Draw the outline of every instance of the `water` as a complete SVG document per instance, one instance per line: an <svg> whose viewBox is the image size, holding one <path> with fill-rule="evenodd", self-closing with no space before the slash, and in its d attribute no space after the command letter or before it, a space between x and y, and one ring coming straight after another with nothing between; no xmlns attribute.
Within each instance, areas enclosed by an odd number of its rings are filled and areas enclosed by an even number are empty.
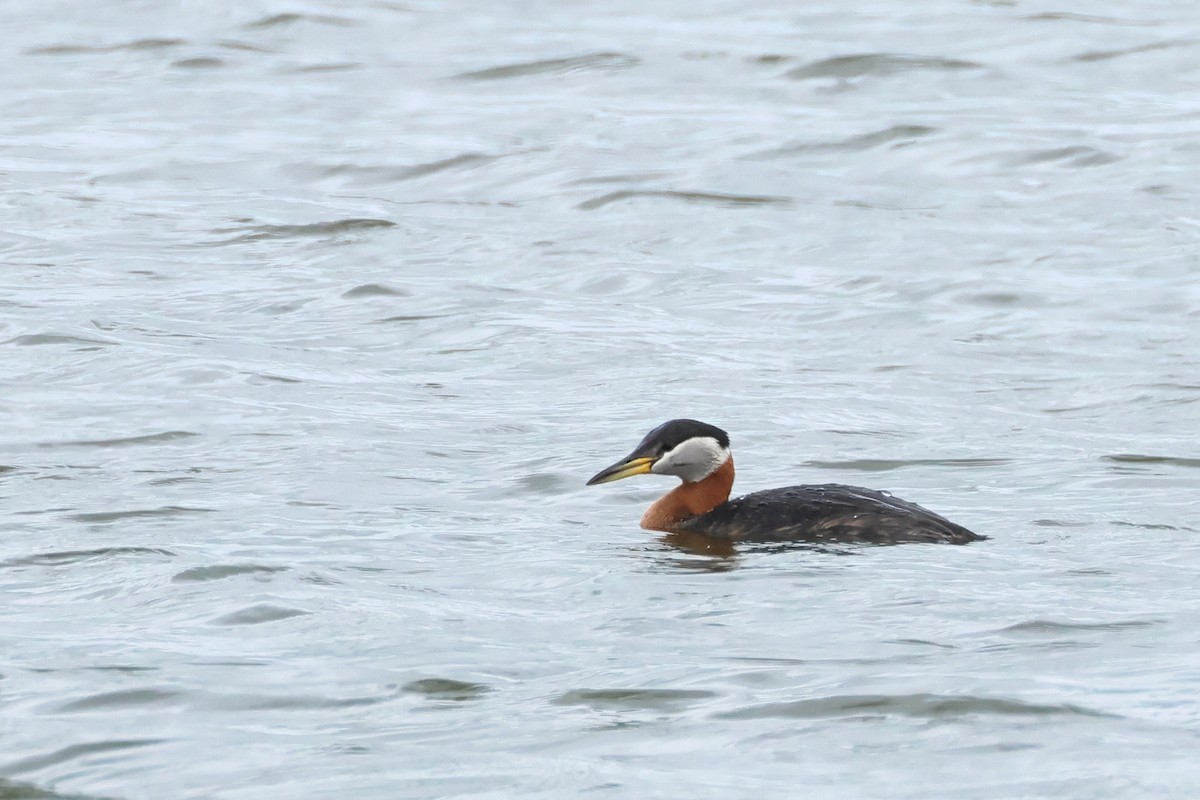
<svg viewBox="0 0 1200 800"><path fill-rule="evenodd" d="M1200 13L1189 4L1131 0L1097 6L1046 2L680 3L79 3L8 0L0 13L0 466L1 794L7 798L631 797L1192 798L1200 788L1199 605L1200 256ZM642 508L669 485L650 478L585 489L582 483L663 420L688 414L731 431L742 490L828 480L890 489L993 538L968 547L742 550L728 557L676 547L636 527Z"/></svg>

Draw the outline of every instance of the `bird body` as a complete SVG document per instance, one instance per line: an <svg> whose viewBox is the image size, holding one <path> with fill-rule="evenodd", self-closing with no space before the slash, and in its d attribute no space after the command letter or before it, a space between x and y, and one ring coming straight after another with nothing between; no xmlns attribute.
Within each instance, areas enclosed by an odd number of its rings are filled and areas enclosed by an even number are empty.
<svg viewBox="0 0 1200 800"><path fill-rule="evenodd" d="M735 473L728 435L720 429L691 419L672 420L651 431L630 455L594 476L587 484L603 483L645 473L676 475L683 482L652 505L640 520L643 528L671 533L696 534L722 541L791 541L889 544L915 542L967 543L985 538L918 505L872 489L835 484L803 485L760 491L729 500Z"/></svg>

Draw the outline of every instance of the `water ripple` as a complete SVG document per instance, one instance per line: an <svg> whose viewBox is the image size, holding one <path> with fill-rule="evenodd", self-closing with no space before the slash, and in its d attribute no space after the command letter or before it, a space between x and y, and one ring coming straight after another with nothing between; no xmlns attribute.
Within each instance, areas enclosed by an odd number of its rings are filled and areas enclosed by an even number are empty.
<svg viewBox="0 0 1200 800"><path fill-rule="evenodd" d="M289 568L252 564L219 564L209 566L189 568L178 573L171 579L173 583L199 583L219 580L240 575L253 574L269 575L285 571Z"/></svg>
<svg viewBox="0 0 1200 800"><path fill-rule="evenodd" d="M1161 464L1191 468L1200 468L1200 458L1195 458L1124 453L1103 456L1102 460L1118 464Z"/></svg>
<svg viewBox="0 0 1200 800"><path fill-rule="evenodd" d="M944 718L958 718L975 715L1024 716L1040 716L1063 715L1091 717L1114 717L1114 715L1071 704L1038 704L1003 698L972 696L953 696L918 693L902 695L839 695L788 702L770 703L717 714L716 718L743 720L775 718L817 719L824 718L864 718L897 716L935 719Z"/></svg>
<svg viewBox="0 0 1200 800"><path fill-rule="evenodd" d="M468 682L445 678L423 678L406 683L401 689L406 692L421 695L430 700L460 702L475 700L492 691L491 687L485 684Z"/></svg>
<svg viewBox="0 0 1200 800"><path fill-rule="evenodd" d="M333 178L346 178L355 185L375 186L439 176L443 173L477 168L498 161L502 156L468 152L440 159L407 165L345 163L330 165L304 163L289 165L286 171L290 174L310 180L319 180Z"/></svg>
<svg viewBox="0 0 1200 800"><path fill-rule="evenodd" d="M1195 45L1195 40L1173 40L1169 41L1150 43L1133 47L1110 50L1089 51L1073 56L1071 60L1084 63L1104 61L1150 52L1179 47L1191 47Z"/></svg>
<svg viewBox="0 0 1200 800"><path fill-rule="evenodd" d="M41 553L28 556L13 558L0 562L0 567L33 566L56 566L115 556L134 555L150 555L170 558L177 557L175 552L162 548L133 546L115 546L84 550Z"/></svg>
<svg viewBox="0 0 1200 800"><path fill-rule="evenodd" d="M997 458L961 458L957 459L856 459L841 461L831 461L813 460L805 462L803 465L820 469L862 471L869 472L890 471L909 467L940 466L955 468L963 467L967 468L1001 466L1013 463L1013 459Z"/></svg>
<svg viewBox="0 0 1200 800"><path fill-rule="evenodd" d="M489 81L549 74L562 75L580 71L625 69L635 66L640 62L637 58L616 52L598 52L572 57L547 59L509 64L463 73L455 76L460 79Z"/></svg>
<svg viewBox="0 0 1200 800"><path fill-rule="evenodd" d="M207 513L215 512L215 509L207 508L176 506L163 506L155 509L139 509L103 512L92 512L73 514L71 518L80 522L103 523L119 522L127 519L173 517L186 514Z"/></svg>
<svg viewBox="0 0 1200 800"><path fill-rule="evenodd" d="M228 62L224 59L207 56L200 56L172 61L171 66L178 69L197 70L206 70L220 68L227 66Z"/></svg>
<svg viewBox="0 0 1200 800"><path fill-rule="evenodd" d="M754 206L785 206L791 203L790 198L782 197L725 194L712 192L653 190L621 190L602 195L582 202L576 207L583 210L592 210L629 199L644 198L654 198L684 201L688 203L714 204L727 207Z"/></svg>
<svg viewBox="0 0 1200 800"><path fill-rule="evenodd" d="M160 738L145 738L147 739L105 740L71 745L63 747L45 755L27 757L4 765L0 770L9 775L17 775L28 772L33 772L57 765L102 753L141 748L155 745L168 741Z"/></svg>
<svg viewBox="0 0 1200 800"><path fill-rule="evenodd" d="M359 285L342 293L341 297L345 299L352 299L368 297L406 297L411 295L409 291L375 283L368 283Z"/></svg>
<svg viewBox="0 0 1200 800"><path fill-rule="evenodd" d="M1066 633L1095 631L1104 632L1148 627L1161 624L1162 620L1152 619L1140 619L1093 623L1065 622L1043 619L1032 619L999 629L999 633L1030 635L1057 635Z"/></svg>
<svg viewBox="0 0 1200 800"><path fill-rule="evenodd" d="M1037 22L1077 22L1106 25L1121 26L1154 26L1161 23L1148 20L1140 20L1070 12L1041 12L1021 17L1025 20Z"/></svg>
<svg viewBox="0 0 1200 800"><path fill-rule="evenodd" d="M153 51L171 49L187 45L187 40L173 38L148 38L110 45L54 45L30 49L25 52L34 55L67 55L89 53L104 53L124 51Z"/></svg>
<svg viewBox="0 0 1200 800"><path fill-rule="evenodd" d="M117 343L107 340L67 335L42 333L21 335L0 343L1 344L14 344L20 346L56 345L61 344L74 345L78 344L89 345L111 346ZM93 346L80 349L95 349Z"/></svg>
<svg viewBox="0 0 1200 800"><path fill-rule="evenodd" d="M323 26L348 27L356 24L354 20L339 16L307 13L285 12L264 17L247 24L243 27L250 30L274 28L294 25L302 23L310 23Z"/></svg>
<svg viewBox="0 0 1200 800"><path fill-rule="evenodd" d="M32 784L10 781L0 777L0 799L5 800L110 800L96 795L73 794L65 794L41 788Z"/></svg>
<svg viewBox="0 0 1200 800"><path fill-rule="evenodd" d="M213 620L213 624L225 626L239 626L254 625L278 621L294 617L308 615L313 613L300 609L264 603L253 605L225 615Z"/></svg>
<svg viewBox="0 0 1200 800"><path fill-rule="evenodd" d="M249 242L273 239L283 239L305 237L333 237L365 230L396 227L396 223L388 220L369 218L349 218L329 221L301 224L271 224L253 225L236 228L216 228L213 233L223 233L242 232L238 236L221 241L220 244L227 244Z"/></svg>
<svg viewBox="0 0 1200 800"><path fill-rule="evenodd" d="M579 689L564 693L554 698L553 702L557 705L581 705L598 710L607 709L634 710L669 711L696 705L698 701L710 699L717 696L715 692L703 690L635 689Z"/></svg>
<svg viewBox="0 0 1200 800"><path fill-rule="evenodd" d="M936 133L938 129L933 127L920 125L894 125L887 128L851 136L843 139L828 141L805 142L759 151L749 155L744 158L773 158L794 156L807 153L864 151L888 145L900 147Z"/></svg>
<svg viewBox="0 0 1200 800"><path fill-rule="evenodd" d="M933 56L886 53L868 53L831 57L797 67L785 73L786 77L798 80L805 80L825 78L853 79L867 76L884 77L915 71L956 71L982 69L982 65L971 61Z"/></svg>
<svg viewBox="0 0 1200 800"><path fill-rule="evenodd" d="M1119 162L1122 157L1095 147L1080 145L1073 145L1064 147L1024 152L1014 155L1008 162L1013 166L1027 166L1046 163L1055 163L1065 166L1077 168L1103 166Z"/></svg>
<svg viewBox="0 0 1200 800"><path fill-rule="evenodd" d="M160 707L177 704L186 694L180 690L144 688L100 693L62 704L55 709L55 713L73 713L147 705Z"/></svg>
<svg viewBox="0 0 1200 800"><path fill-rule="evenodd" d="M173 430L152 434L108 439L90 440L72 440L57 442L49 442L38 444L43 448L92 447L104 448L117 447L127 447L162 443L195 437L200 435L189 431Z"/></svg>

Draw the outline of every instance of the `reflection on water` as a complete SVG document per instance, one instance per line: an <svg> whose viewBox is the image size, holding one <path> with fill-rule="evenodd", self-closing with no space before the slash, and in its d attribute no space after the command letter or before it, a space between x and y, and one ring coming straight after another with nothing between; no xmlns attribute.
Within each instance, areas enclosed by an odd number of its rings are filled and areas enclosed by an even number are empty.
<svg viewBox="0 0 1200 800"><path fill-rule="evenodd" d="M29 0L8 0L0 15L7 46L0 51L0 356L0 580L4 593L6 727L0 797L582 797L805 795L816 797L1194 797L1200 708L1195 664L1200 310L1195 253L1200 19L1190 5L1131 0L1110 15L1021 2L596 4L492 3L73 4L71 13ZM739 493L800 483L849 482L908 496L993 537L972 548L739 545L646 533L635 525L655 486L584 491L589 468L656 421L688 415L738 432Z"/></svg>
<svg viewBox="0 0 1200 800"><path fill-rule="evenodd" d="M696 558L673 556L668 552L657 551L662 557L660 561L675 568L721 572L734 569L744 560L743 556L768 556L772 554L799 553L811 553L823 556L853 556L865 548L870 548L876 545L799 542L734 542L730 540L709 538L698 534L685 532L660 535L658 541L675 551L680 551Z"/></svg>
<svg viewBox="0 0 1200 800"><path fill-rule="evenodd" d="M1040 716L1062 714L1096 717L1111 716L1088 709L1068 704L1056 705L1039 705L999 698L962 696L948 697L926 694L902 696L840 696L815 698L786 703L771 704L743 709L723 715L727 719L838 717L881 719L891 715L936 718L983 714Z"/></svg>
<svg viewBox="0 0 1200 800"><path fill-rule="evenodd" d="M735 555L735 544L729 540L716 539L692 533L669 533L659 537L660 541L669 546L691 554L711 557L714 563L720 563L725 560L732 562Z"/></svg>

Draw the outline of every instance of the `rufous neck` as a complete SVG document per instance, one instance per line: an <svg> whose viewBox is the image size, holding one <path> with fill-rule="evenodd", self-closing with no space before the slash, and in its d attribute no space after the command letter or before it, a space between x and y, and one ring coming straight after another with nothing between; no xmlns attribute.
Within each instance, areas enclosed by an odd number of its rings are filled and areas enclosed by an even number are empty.
<svg viewBox="0 0 1200 800"><path fill-rule="evenodd" d="M735 475L733 459L731 455L722 465L700 481L683 483L654 503L646 512L641 521L641 526L646 529L671 532L683 520L710 511L726 501L730 495Z"/></svg>

